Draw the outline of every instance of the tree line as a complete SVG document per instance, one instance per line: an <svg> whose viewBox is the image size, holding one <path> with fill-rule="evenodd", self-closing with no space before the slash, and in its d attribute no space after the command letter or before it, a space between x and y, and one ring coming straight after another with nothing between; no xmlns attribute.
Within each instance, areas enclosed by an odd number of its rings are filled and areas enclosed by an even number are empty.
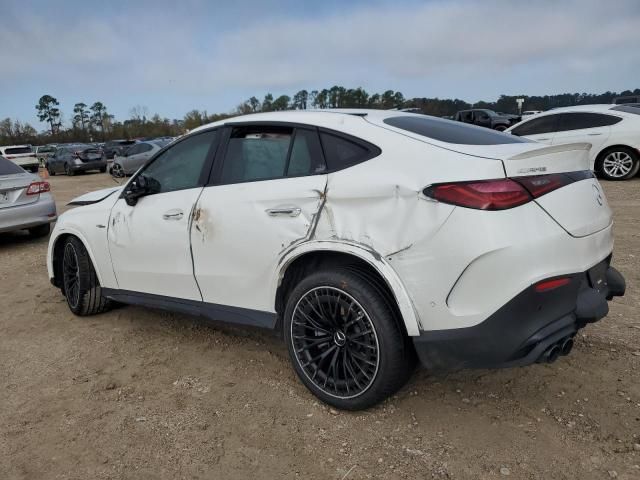
<svg viewBox="0 0 640 480"><path fill-rule="evenodd" d="M51 143L99 141L120 138L135 138L180 135L201 125L233 116L260 112L336 108L370 108L377 109L410 108L417 109L425 114L443 117L454 115L457 111L472 108L486 108L505 113L517 113L517 98L524 98L523 110L546 110L558 107L603 103L612 103L615 96L640 95L640 89L622 91L618 93L609 91L599 94L575 93L541 96L515 95L502 95L494 102L480 101L472 104L460 99L448 99L421 97L406 99L400 91L389 90L379 93L369 93L361 87L347 88L338 85L320 90L300 90L291 96L284 94L276 97L268 92L261 100L254 96L242 102L232 112L208 114L206 110L191 110L181 119L168 119L156 114L150 115L147 107L138 105L129 110L129 119L118 121L109 113L105 104L99 101L90 104L79 102L74 104L69 122L64 121L59 101L51 95L43 95L35 107L38 120L48 125L48 130L39 133L29 124L7 118L0 120L0 145L29 143L35 145Z"/></svg>

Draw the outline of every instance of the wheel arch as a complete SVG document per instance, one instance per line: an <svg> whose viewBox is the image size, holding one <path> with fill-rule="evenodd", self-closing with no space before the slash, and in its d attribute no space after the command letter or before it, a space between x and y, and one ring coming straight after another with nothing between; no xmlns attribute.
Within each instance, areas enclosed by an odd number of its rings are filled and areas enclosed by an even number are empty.
<svg viewBox="0 0 640 480"><path fill-rule="evenodd" d="M600 150L596 156L596 162L600 161L604 155L608 154L608 153L617 149L621 149L632 150L636 155L636 157L640 157L640 151L636 148L629 145L622 144L615 143L617 144L608 145L604 147Z"/></svg>
<svg viewBox="0 0 640 480"><path fill-rule="evenodd" d="M420 322L409 296L395 270L379 255L373 251L354 244L335 241L320 241L306 243L287 253L280 261L275 286L275 309L281 321L284 310L287 293L297 279L310 270L324 264L342 265L351 264L358 265L373 275L388 292L401 322L402 329L408 336L415 336L420 334Z"/></svg>
<svg viewBox="0 0 640 480"><path fill-rule="evenodd" d="M92 249L90 244L82 233L75 229L66 228L55 235L55 237L51 238L49 246L48 263L50 279L51 283L58 288L62 288L61 277L61 273L62 263L60 257L65 238L76 237L84 246L88 253L96 274L98 281L102 284L101 272L96 267L97 263Z"/></svg>

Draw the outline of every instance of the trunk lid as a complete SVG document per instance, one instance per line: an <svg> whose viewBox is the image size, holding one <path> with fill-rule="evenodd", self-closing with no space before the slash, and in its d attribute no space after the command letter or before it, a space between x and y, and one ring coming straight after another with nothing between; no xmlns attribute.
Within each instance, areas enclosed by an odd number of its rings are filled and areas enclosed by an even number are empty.
<svg viewBox="0 0 640 480"><path fill-rule="evenodd" d="M84 162L100 160L102 157L102 153L99 149L95 148L88 148L81 151L77 151L78 158Z"/></svg>
<svg viewBox="0 0 640 480"><path fill-rule="evenodd" d="M581 172L590 170L589 143L578 143L548 146L535 142L485 146L464 146L464 153L502 160L506 176L512 178ZM568 233L575 237L584 237L600 231L612 224L612 214L602 187L594 176L576 181L538 197L535 202Z"/></svg>
<svg viewBox="0 0 640 480"><path fill-rule="evenodd" d="M535 200L561 227L574 237L584 237L608 227L612 222L612 215L603 190L596 178L592 176L581 180L575 181L541 196ZM576 143L563 145L543 146L537 143L535 148L528 149L512 155L505 155L502 159L507 177L521 177L556 174L567 174L571 172L581 172L590 170L589 143Z"/></svg>
<svg viewBox="0 0 640 480"><path fill-rule="evenodd" d="M39 195L26 195L27 188L33 181L38 181L39 178L25 172L24 174L19 174L0 176L0 209L37 202Z"/></svg>

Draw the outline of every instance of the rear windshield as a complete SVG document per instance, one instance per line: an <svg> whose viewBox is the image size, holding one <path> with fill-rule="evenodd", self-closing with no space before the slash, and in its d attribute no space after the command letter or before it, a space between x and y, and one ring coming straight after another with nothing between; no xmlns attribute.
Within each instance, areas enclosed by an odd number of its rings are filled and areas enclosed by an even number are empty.
<svg viewBox="0 0 640 480"><path fill-rule="evenodd" d="M25 147L19 147L7 148L5 149L5 153L6 155L13 154L27 154L32 153L32 149L28 146L23 146Z"/></svg>
<svg viewBox="0 0 640 480"><path fill-rule="evenodd" d="M439 141L453 144L474 145L495 145L500 144L523 143L530 141L499 132L486 128L474 126L459 122L447 120L426 116L396 116L385 119L383 122L388 125Z"/></svg>
<svg viewBox="0 0 640 480"><path fill-rule="evenodd" d="M0 156L0 176L8 175L26 173L23 169L14 163L9 160L5 159L4 157Z"/></svg>
<svg viewBox="0 0 640 480"><path fill-rule="evenodd" d="M625 105L611 108L611 110L618 111L640 115L640 104L634 104L632 105Z"/></svg>

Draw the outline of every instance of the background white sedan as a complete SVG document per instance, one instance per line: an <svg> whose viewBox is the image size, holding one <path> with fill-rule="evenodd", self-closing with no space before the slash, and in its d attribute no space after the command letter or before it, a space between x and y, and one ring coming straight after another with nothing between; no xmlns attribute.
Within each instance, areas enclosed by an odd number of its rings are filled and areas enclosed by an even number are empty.
<svg viewBox="0 0 640 480"><path fill-rule="evenodd" d="M508 133L552 145L585 142L592 144L590 152L591 167L600 176L609 180L625 180L634 177L640 168L640 107L629 105L587 105L555 109L532 116L508 129Z"/></svg>

